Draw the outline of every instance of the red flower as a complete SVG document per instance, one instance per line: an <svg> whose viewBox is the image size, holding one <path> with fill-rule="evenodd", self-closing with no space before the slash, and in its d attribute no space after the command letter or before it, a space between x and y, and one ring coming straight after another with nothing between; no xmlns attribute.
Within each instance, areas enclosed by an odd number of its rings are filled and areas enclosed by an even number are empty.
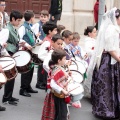
<svg viewBox="0 0 120 120"><path fill-rule="evenodd" d="M94 47L92 47L92 50L94 50Z"/></svg>

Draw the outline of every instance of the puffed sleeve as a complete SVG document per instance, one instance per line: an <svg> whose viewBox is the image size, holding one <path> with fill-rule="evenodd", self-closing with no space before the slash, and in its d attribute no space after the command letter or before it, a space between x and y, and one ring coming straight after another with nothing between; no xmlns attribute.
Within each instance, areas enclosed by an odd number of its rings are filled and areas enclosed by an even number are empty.
<svg viewBox="0 0 120 120"><path fill-rule="evenodd" d="M119 40L118 37L119 39L119 34L115 27L116 26L110 25L107 29L105 35L105 51L116 51L119 47Z"/></svg>

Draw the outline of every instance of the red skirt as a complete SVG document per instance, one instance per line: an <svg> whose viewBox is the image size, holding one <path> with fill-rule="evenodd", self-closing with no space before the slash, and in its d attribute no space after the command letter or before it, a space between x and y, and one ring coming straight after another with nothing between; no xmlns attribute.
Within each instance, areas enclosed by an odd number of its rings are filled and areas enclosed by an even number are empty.
<svg viewBox="0 0 120 120"><path fill-rule="evenodd" d="M47 93L45 100L44 101L44 105L43 109L42 116L41 120L54 120L55 116L55 111L54 98L53 93L49 93L48 95Z"/></svg>

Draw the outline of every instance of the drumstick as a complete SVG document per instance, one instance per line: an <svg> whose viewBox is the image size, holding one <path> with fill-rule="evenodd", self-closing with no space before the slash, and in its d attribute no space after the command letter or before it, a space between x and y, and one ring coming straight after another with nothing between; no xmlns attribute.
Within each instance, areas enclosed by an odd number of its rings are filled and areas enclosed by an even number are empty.
<svg viewBox="0 0 120 120"><path fill-rule="evenodd" d="M15 58L21 55L16 55L18 56L14 56L13 58Z"/></svg>
<svg viewBox="0 0 120 120"><path fill-rule="evenodd" d="M31 47L34 48L37 46L42 45L38 43L37 43L33 46Z"/></svg>
<svg viewBox="0 0 120 120"><path fill-rule="evenodd" d="M3 69L15 63L12 63L2 68Z"/></svg>
<svg viewBox="0 0 120 120"><path fill-rule="evenodd" d="M12 60L0 60L0 62L9 61L14 61Z"/></svg>
<svg viewBox="0 0 120 120"><path fill-rule="evenodd" d="M76 59L74 53L73 54L72 50L70 50L72 54L72 55L76 62Z"/></svg>
<svg viewBox="0 0 120 120"><path fill-rule="evenodd" d="M68 93L78 88L79 87L81 86L79 86L69 91L68 92Z"/></svg>

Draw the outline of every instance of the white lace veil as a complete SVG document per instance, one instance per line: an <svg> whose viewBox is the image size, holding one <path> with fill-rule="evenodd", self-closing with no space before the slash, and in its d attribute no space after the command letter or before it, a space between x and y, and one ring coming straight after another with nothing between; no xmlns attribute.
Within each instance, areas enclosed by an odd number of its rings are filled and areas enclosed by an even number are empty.
<svg viewBox="0 0 120 120"><path fill-rule="evenodd" d="M89 87L91 86L91 82L93 73L93 71L96 65L97 65L98 70L99 68L99 67L101 60L102 52L104 51L105 41L105 36L106 30L110 24L117 26L118 26L117 23L115 15L115 10L116 12L117 8L112 8L112 9L104 14L102 20L100 28L98 34L96 41L95 51L94 52L90 61L90 62L87 72L87 80L85 81L85 85L88 81L89 83Z"/></svg>

